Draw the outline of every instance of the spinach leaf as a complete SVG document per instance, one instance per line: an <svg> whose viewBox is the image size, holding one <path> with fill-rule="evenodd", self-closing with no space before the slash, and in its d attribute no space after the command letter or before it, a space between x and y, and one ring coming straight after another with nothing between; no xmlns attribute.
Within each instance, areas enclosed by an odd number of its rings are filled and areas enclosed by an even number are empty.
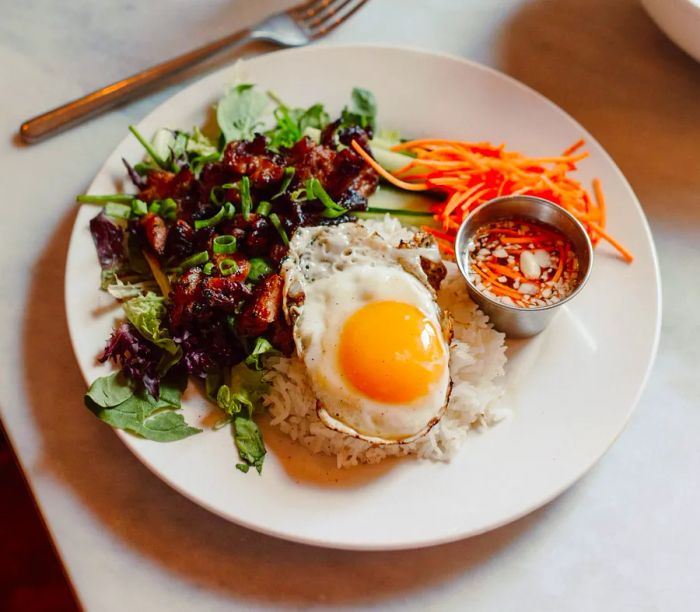
<svg viewBox="0 0 700 612"><path fill-rule="evenodd" d="M118 372L96 380L91 386L85 397L85 404L96 416L113 427L125 430L151 440L163 442L179 440L200 432L202 430L188 426L182 414L174 412L181 407L181 396L187 381L186 377L170 377L161 383L159 400L145 391L133 392L131 388L119 381Z"/></svg>
<svg viewBox="0 0 700 612"><path fill-rule="evenodd" d="M249 368L252 368L258 371L262 370L261 358L266 355L270 355L279 353L279 351L273 347L269 341L262 337L258 337L251 353L246 358L244 362Z"/></svg>
<svg viewBox="0 0 700 612"><path fill-rule="evenodd" d="M237 468L244 472L248 471L247 465L255 467L259 474L261 473L266 452L262 434L254 421L250 419L238 416L234 420L233 426L235 443L239 453L240 457L244 463L235 465Z"/></svg>
<svg viewBox="0 0 700 612"><path fill-rule="evenodd" d="M251 140L254 136L256 129L262 125L261 118L268 104L268 99L266 95L256 90L252 84L241 84L231 89L220 101L217 107L217 122L226 142L237 140Z"/></svg>
<svg viewBox="0 0 700 612"><path fill-rule="evenodd" d="M115 372L107 376L96 379L89 388L86 397L90 399L95 405L105 408L116 406L127 400L133 395L133 391L124 378L119 372Z"/></svg>
<svg viewBox="0 0 700 612"><path fill-rule="evenodd" d="M122 304L127 318L142 336L171 355L173 359L168 360L169 366L179 361L181 354L181 348L170 336L168 330L162 326L163 319L166 314L166 308L164 302L164 298L151 292L145 295L133 297Z"/></svg>

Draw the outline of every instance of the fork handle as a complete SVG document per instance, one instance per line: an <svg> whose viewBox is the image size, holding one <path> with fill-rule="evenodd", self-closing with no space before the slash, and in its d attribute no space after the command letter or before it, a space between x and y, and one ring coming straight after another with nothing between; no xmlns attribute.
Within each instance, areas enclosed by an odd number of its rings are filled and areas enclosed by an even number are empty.
<svg viewBox="0 0 700 612"><path fill-rule="evenodd" d="M20 136L25 143L35 143L97 115L123 102L137 97L157 83L172 75L198 63L227 48L240 45L251 39L251 29L245 29L222 38L172 59L156 65L136 74L106 86L31 119L23 123L20 128Z"/></svg>

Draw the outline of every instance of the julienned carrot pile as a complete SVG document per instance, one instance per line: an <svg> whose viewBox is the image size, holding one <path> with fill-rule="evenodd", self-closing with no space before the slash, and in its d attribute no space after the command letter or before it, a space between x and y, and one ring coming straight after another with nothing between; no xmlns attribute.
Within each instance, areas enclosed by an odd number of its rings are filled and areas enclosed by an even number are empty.
<svg viewBox="0 0 700 612"><path fill-rule="evenodd" d="M352 146L382 177L399 188L415 191L431 190L445 193L445 199L431 208L442 225L442 232L428 228L436 237L446 252L451 252L456 232L465 217L478 206L496 197L521 194L541 197L559 204L579 219L586 228L594 245L601 239L608 241L630 263L633 259L632 254L622 245L605 231L606 217L605 199L598 178L593 181L594 200L579 182L568 175L575 169L577 163L589 155L578 150L585 144L581 139L558 156L534 158L527 157L518 152L506 151L503 145L497 147L487 143L477 143L440 139L420 139L394 145L392 151L408 153L415 156L401 168L390 174L353 140Z"/></svg>

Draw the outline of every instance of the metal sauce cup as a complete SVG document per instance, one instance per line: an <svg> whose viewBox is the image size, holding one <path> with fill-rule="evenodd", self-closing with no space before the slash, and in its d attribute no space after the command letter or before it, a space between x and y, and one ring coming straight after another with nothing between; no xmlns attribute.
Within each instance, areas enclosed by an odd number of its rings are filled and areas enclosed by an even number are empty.
<svg viewBox="0 0 700 612"><path fill-rule="evenodd" d="M557 308L573 299L583 288L591 273L593 254L592 244L584 227L576 218L559 205L544 199L531 196L518 195L497 198L480 206L465 219L458 231L455 246L455 256L460 270L466 281L470 297L489 317L495 328L511 337L522 338L536 335L546 327L555 313ZM470 281L468 244L478 229L485 225L512 218L537 221L554 227L570 240L579 263L578 283L570 294L555 304L529 308L507 305L488 297L477 289Z"/></svg>

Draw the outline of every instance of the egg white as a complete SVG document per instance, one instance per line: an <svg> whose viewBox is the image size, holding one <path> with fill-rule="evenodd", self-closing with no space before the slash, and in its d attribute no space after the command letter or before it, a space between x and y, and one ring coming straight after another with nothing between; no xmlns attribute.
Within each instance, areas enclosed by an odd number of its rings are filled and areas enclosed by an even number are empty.
<svg viewBox="0 0 700 612"><path fill-rule="evenodd" d="M355 223L337 227L305 229L296 233L290 249L290 258L283 268L285 279L285 309L294 325L294 335L297 353L304 363L317 399L319 419L329 428L379 444L409 442L424 434L438 421L446 406L450 391L449 362L450 331L446 316L437 305L434 292L421 268L419 257L440 258L435 247L426 243L409 248L391 245L381 236L368 232ZM397 301L417 307L431 321L439 334L444 362L441 375L424 396L402 403L384 403L369 398L350 385L339 368L338 349L341 331L346 320L364 305L380 301ZM368 339L368 351L372 343L380 339ZM410 232L406 239L415 238Z"/></svg>

